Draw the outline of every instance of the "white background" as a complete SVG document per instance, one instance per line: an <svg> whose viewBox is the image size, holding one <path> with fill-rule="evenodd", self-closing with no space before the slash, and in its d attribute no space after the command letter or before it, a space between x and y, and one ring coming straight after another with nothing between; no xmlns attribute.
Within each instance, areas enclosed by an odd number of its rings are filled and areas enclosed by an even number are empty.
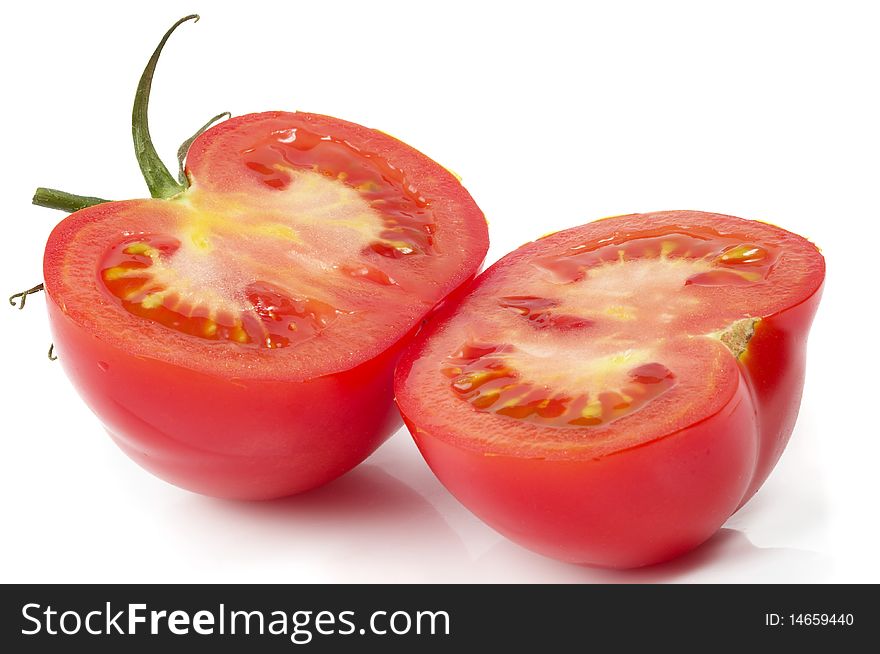
<svg viewBox="0 0 880 654"><path fill-rule="evenodd" d="M42 296L33 296L24 312L2 307L0 523L0 581L313 581L688 582L879 581L878 524L880 433L878 426L877 285L880 262L880 45L873 3L753 2L436 3L394 2L153 2L145 3L8 3L3 10L1 48L4 100L0 106L3 238L2 295L39 283L44 239L63 214L29 205L38 184L117 199L145 195L130 144L130 104L141 69L164 30L185 13L201 12L201 22L182 25L165 50L153 88L152 129L159 150L171 164L178 143L214 113L299 109L335 115L392 133L459 173L490 221L492 245L487 263L540 234L607 215L666 209L703 209L770 221L803 234L821 245L829 263L825 296L811 336L804 402L793 440L772 477L752 502L703 547L675 562L624 574L566 565L533 554L503 539L468 513L437 483L403 429L358 469L327 487L300 497L263 504L230 503L197 496L158 481L121 455L46 352L50 340Z"/></svg>

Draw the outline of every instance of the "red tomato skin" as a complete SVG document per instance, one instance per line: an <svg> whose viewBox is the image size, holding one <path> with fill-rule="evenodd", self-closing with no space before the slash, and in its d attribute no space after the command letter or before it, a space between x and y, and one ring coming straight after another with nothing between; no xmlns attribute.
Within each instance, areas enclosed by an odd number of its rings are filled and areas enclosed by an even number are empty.
<svg viewBox="0 0 880 654"><path fill-rule="evenodd" d="M753 478L740 504L745 504L760 488L773 470L787 444L795 425L803 392L806 362L806 349L808 334L824 288L820 286L813 294L799 304L763 319L756 326L755 332L740 363L754 398L759 420L759 451Z"/></svg>
<svg viewBox="0 0 880 654"><path fill-rule="evenodd" d="M78 392L124 451L141 466L170 483L198 493L229 499L261 500L283 497L314 488L334 479L360 463L402 424L392 400L392 372L405 338L375 358L347 371L301 382L267 380L223 379L148 358L138 357L94 337L66 315L50 295L47 302L53 339L62 365Z"/></svg>
<svg viewBox="0 0 880 654"><path fill-rule="evenodd" d="M758 451L758 432L755 408L743 377L729 400L717 414L668 436L600 458L576 460L554 460L487 455L472 449L455 446L419 428L403 415L422 454L440 481L468 508L497 531L526 548L563 561L616 568L632 568L666 561L694 548L713 535L737 508L752 478Z"/></svg>

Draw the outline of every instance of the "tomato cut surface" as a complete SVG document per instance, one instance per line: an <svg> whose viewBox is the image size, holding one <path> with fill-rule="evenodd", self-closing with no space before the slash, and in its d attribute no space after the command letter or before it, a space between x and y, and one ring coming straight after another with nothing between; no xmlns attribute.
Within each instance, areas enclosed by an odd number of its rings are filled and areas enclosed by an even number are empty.
<svg viewBox="0 0 880 654"><path fill-rule="evenodd" d="M60 224L49 240L45 270L47 289L68 315L99 337L124 343L133 353L233 376L302 379L348 369L383 352L409 331L427 311L476 271L487 249L486 221L465 191L448 171L393 138L344 121L311 114L272 112L234 118L203 134L190 148L187 173L191 187L173 199L110 203L82 210Z"/></svg>
<svg viewBox="0 0 880 654"><path fill-rule="evenodd" d="M458 306L434 320L407 351L397 369L395 384L398 405L428 463L448 488L488 523L525 545L565 560L617 566L643 565L676 555L704 540L759 487L775 463L793 427L803 381L803 345L824 278L824 259L808 240L768 224L700 212L665 212L610 218L545 237L510 253L478 278Z"/></svg>
<svg viewBox="0 0 880 654"><path fill-rule="evenodd" d="M487 271L456 312L436 328L407 365L401 383L403 411L412 410L450 440L489 452L571 457L601 455L652 440L714 413L729 399L736 387L736 360L759 319L799 302L815 290L822 270L816 248L800 238L771 226L719 216L675 212L604 220L547 237L517 250ZM424 403L416 389L431 389Z"/></svg>

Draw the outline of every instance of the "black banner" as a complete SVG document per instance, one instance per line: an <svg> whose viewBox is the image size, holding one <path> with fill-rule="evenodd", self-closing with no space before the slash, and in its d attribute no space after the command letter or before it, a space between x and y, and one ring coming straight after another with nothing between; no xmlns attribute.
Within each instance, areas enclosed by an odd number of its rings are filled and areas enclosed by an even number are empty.
<svg viewBox="0 0 880 654"><path fill-rule="evenodd" d="M866 642L879 630L876 586L815 585L729 586L622 585L618 586L304 585L131 586L123 585L23 585L2 587L0 644L6 652L51 652L79 648L91 652L116 652L144 648L149 650L233 652L338 651L361 647L398 651L450 651L452 647L489 644L521 651L564 646L587 650L610 642L616 649L645 644L687 651L739 644L796 645L847 647Z"/></svg>

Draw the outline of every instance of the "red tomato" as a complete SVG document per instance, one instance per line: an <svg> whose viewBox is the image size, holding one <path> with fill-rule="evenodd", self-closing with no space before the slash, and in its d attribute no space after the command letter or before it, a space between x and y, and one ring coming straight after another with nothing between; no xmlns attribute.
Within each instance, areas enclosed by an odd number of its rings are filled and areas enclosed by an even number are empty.
<svg viewBox="0 0 880 654"><path fill-rule="evenodd" d="M120 447L139 464L170 482L201 493L232 498L271 498L299 492L332 480L362 461L400 424L392 402L392 372L401 344L435 305L476 274L488 246L485 220L470 196L450 173L417 151L384 134L337 119L305 113L270 112L234 118L207 131L194 142L187 157L190 188L173 198L106 203L72 213L52 232L46 248L44 275L54 341L68 375Z"/></svg>
<svg viewBox="0 0 880 654"><path fill-rule="evenodd" d="M566 561L616 567L642 566L672 558L704 542L760 487L778 459L795 424L803 383L805 342L824 280L824 261L815 246L800 237L770 225L721 215L681 211L617 217L560 232L519 248L478 277L458 306L441 312L404 355L394 377L398 405L420 449L435 474L460 501L498 531L526 547Z"/></svg>

